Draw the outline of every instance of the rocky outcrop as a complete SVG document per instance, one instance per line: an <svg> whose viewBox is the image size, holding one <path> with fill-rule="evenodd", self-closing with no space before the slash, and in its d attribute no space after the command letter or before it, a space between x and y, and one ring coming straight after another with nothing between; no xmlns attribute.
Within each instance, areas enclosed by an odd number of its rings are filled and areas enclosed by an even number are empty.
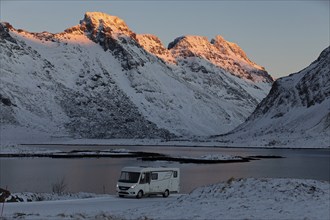
<svg viewBox="0 0 330 220"><path fill-rule="evenodd" d="M9 33L9 29L12 29L13 28L9 23L5 22L1 22L0 25L0 42L5 43L5 40L12 43L16 44L17 43L15 39L11 37Z"/></svg>

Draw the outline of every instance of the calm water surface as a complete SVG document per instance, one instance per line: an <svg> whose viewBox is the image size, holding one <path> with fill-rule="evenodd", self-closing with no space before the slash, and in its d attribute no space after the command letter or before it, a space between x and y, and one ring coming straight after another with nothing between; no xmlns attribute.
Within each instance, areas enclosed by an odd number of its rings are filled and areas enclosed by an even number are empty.
<svg viewBox="0 0 330 220"><path fill-rule="evenodd" d="M201 186L227 180L232 177L237 178L250 177L304 178L330 181L330 149L317 150L307 149L298 150L284 149L255 149L221 148L197 147L154 147L150 146L140 147L131 147L87 146L82 147L72 146L37 146L44 148L65 150L82 149L103 149L122 148L139 151L156 152L174 155L193 156L198 156L214 154L226 154L240 156L267 155L275 155L286 157L282 159L265 159L243 163L200 165L194 164L182 164L174 162L145 162L132 158L68 159L34 158L5 158L0 159L0 187L4 188L7 186L10 191L15 192L51 192L52 185L64 178L67 185L67 192L83 192L106 193L115 194L115 185L121 169L126 166L156 166L179 167L181 170L181 193L188 193L195 188Z"/></svg>

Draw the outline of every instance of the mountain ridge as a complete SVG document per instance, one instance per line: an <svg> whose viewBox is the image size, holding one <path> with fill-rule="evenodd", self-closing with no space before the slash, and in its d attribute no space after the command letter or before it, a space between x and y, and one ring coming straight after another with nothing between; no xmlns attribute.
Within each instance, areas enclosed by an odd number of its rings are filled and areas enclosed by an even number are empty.
<svg viewBox="0 0 330 220"><path fill-rule="evenodd" d="M86 13L83 20L79 24L60 33L52 34L47 32L35 33L14 29L9 23L0 23L0 45L3 70L1 76L2 86L0 93L2 98L1 117L7 119L2 125L17 125L46 132L71 135L75 137L100 138L163 138L201 136L206 136L230 130L245 120L270 89L271 77L261 68L262 75L245 65L232 67L234 71L240 70L245 74L240 76L221 67L202 56L188 57L173 53L162 45L160 39L149 35L138 35L129 29L122 19L102 13ZM254 76L250 79L244 75ZM253 80L259 78L264 78L264 80ZM213 45L209 41L207 46Z"/></svg>

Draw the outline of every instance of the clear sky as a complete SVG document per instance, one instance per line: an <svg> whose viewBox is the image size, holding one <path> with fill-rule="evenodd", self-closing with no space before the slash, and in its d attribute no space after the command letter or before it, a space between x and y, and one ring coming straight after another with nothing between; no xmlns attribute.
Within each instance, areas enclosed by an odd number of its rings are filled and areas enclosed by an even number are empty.
<svg viewBox="0 0 330 220"><path fill-rule="evenodd" d="M226 40L237 43L247 54L249 58L258 64L264 66L271 75L276 78L301 70L315 60L322 50L329 46L330 36L329 31L329 0L294 0L288 1L280 0L272 1L268 0L244 1L237 0L227 1L222 0L194 1L183 0L179 1L170 0L128 1L100 1L76 0L72 1L60 0L55 1L1 0L1 20L11 23L15 28L19 28L34 32L48 31L53 33L60 32L69 27L77 25L87 11L100 11L122 18L135 33L149 33L157 35L166 45L177 37L184 35L196 35L207 36L210 40L216 35L222 35Z"/></svg>

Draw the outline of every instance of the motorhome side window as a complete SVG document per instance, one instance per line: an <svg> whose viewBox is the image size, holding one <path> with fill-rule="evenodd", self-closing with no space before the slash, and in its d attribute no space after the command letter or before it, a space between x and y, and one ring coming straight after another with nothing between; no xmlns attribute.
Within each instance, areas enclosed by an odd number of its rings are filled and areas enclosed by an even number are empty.
<svg viewBox="0 0 330 220"><path fill-rule="evenodd" d="M173 176L175 178L177 178L178 174L178 172L176 171L174 171Z"/></svg>
<svg viewBox="0 0 330 220"><path fill-rule="evenodd" d="M151 179L153 180L157 180L158 178L158 173L151 173Z"/></svg>
<svg viewBox="0 0 330 220"><path fill-rule="evenodd" d="M147 183L146 178L146 174L144 173L141 174L140 184L144 184Z"/></svg>
<svg viewBox="0 0 330 220"><path fill-rule="evenodd" d="M150 182L150 173L142 173L141 176L140 180L140 184L145 184Z"/></svg>
<svg viewBox="0 0 330 220"><path fill-rule="evenodd" d="M141 176L140 180L140 184L145 184L146 182L146 177L145 173L142 173Z"/></svg>

